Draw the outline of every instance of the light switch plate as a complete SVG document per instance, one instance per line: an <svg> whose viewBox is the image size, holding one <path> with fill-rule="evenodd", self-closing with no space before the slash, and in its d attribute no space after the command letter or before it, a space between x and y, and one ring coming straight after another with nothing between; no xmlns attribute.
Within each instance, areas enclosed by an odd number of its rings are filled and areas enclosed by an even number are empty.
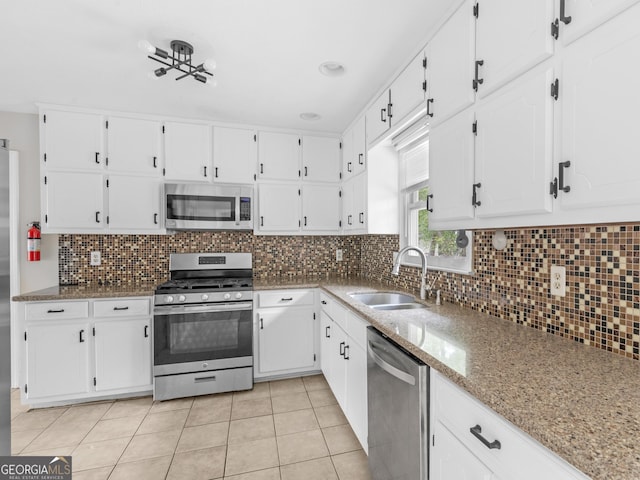
<svg viewBox="0 0 640 480"><path fill-rule="evenodd" d="M343 250L341 249L337 249L336 252L336 261L343 261Z"/></svg>
<svg viewBox="0 0 640 480"><path fill-rule="evenodd" d="M557 265L551 265L550 286L550 294L563 297L566 295L566 267Z"/></svg>
<svg viewBox="0 0 640 480"><path fill-rule="evenodd" d="M92 251L90 254L90 265L93 266L100 266L101 264L101 252L99 251Z"/></svg>

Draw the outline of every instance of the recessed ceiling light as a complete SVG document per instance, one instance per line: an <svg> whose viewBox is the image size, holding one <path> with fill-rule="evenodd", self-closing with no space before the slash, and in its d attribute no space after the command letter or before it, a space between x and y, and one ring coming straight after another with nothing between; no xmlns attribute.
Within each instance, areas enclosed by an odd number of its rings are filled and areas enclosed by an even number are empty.
<svg viewBox="0 0 640 480"><path fill-rule="evenodd" d="M342 76L345 72L345 67L338 62L332 61L328 61L323 63L319 66L319 71L323 74L327 76Z"/></svg>
<svg viewBox="0 0 640 480"><path fill-rule="evenodd" d="M300 114L300 118L304 120L311 121L315 121L320 119L322 117L318 114L313 112L305 112Z"/></svg>

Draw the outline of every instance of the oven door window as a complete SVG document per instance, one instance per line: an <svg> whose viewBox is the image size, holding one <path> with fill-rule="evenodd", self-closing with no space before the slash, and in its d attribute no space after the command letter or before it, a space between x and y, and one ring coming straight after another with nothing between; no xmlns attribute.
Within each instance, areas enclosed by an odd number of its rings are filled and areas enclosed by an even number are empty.
<svg viewBox="0 0 640 480"><path fill-rule="evenodd" d="M167 219L178 220L207 221L235 221L236 211L236 198L232 196L181 195L170 195L167 195Z"/></svg>
<svg viewBox="0 0 640 480"><path fill-rule="evenodd" d="M154 316L154 365L160 365L222 359L248 356L252 355L252 320L251 310L187 313Z"/></svg>

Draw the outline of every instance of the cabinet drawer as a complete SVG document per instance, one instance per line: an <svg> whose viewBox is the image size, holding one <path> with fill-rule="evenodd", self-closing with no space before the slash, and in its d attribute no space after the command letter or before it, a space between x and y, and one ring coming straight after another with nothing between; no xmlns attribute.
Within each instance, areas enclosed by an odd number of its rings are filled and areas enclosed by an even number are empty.
<svg viewBox="0 0 640 480"><path fill-rule="evenodd" d="M120 299L100 300L94 302L94 317L113 317L136 316L144 316L149 315L149 300L145 298L146 299Z"/></svg>
<svg viewBox="0 0 640 480"><path fill-rule="evenodd" d="M484 463L502 478L512 478L517 471L519 479L526 480L537 480L541 478L559 478L576 479L585 477L571 466L477 400L452 383L436 374L434 383L436 419L441 422ZM486 445L469 430L475 426L478 434L491 443L498 441L500 448L490 448Z"/></svg>
<svg viewBox="0 0 640 480"><path fill-rule="evenodd" d="M260 292L257 294L258 302L258 307L273 307L310 305L314 305L314 292L310 290L306 290L302 291L298 290L283 290L285 291L265 292Z"/></svg>
<svg viewBox="0 0 640 480"><path fill-rule="evenodd" d="M26 320L61 319L67 319L88 318L88 302L84 301L77 302L71 301L66 302L27 303L26 307Z"/></svg>

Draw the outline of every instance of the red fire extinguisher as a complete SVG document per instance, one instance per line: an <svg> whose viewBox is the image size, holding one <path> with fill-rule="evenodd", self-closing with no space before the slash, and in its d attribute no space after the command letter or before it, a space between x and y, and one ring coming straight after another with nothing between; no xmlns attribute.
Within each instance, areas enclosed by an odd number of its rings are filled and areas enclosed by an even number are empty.
<svg viewBox="0 0 640 480"><path fill-rule="evenodd" d="M27 245L28 261L40 261L41 253L41 236L40 225L37 221L29 224L30 227L27 233Z"/></svg>

